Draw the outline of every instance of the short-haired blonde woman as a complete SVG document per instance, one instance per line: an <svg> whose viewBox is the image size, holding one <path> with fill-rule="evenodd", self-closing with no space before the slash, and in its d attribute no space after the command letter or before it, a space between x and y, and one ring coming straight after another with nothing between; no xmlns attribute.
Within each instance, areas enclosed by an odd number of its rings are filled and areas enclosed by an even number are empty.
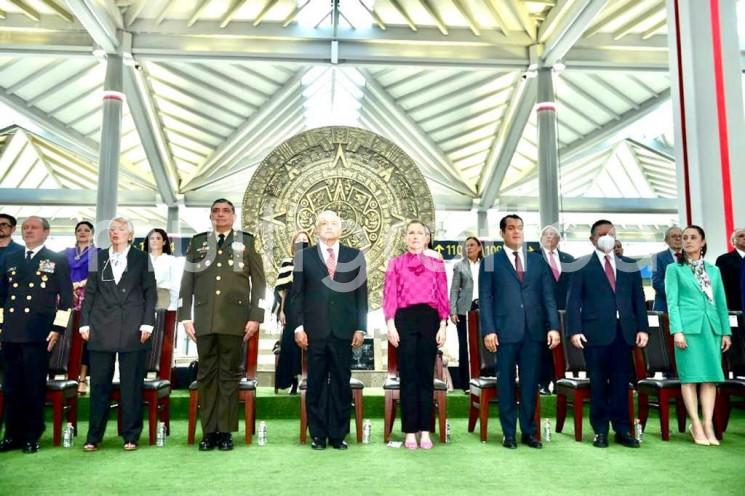
<svg viewBox="0 0 745 496"><path fill-rule="evenodd" d="M146 253L131 246L134 230L132 223L122 217L111 220L108 230L111 248L97 252L96 266L90 269L81 316L80 334L87 343L90 354L91 393L89 429L84 451L95 451L101 442L106 428L115 362L118 354L120 377L121 402L119 406L122 410L124 450L135 450L142 430L142 391L145 372L145 354L150 345L149 340L155 322L156 282Z"/></svg>

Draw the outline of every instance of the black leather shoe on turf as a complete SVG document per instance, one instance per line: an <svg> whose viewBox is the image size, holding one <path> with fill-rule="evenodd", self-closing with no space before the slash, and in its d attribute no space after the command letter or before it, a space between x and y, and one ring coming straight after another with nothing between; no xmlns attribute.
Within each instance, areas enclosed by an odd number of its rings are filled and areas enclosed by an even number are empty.
<svg viewBox="0 0 745 496"><path fill-rule="evenodd" d="M322 450L326 449L326 440L318 437L313 437L312 440L311 445L312 449L317 450Z"/></svg>
<svg viewBox="0 0 745 496"><path fill-rule="evenodd" d="M7 438L0 441L0 452L6 452L19 449L23 447L22 443L11 438Z"/></svg>
<svg viewBox="0 0 745 496"><path fill-rule="evenodd" d="M330 443L334 449L339 450L347 450L348 448L348 444L343 440L338 441L333 439Z"/></svg>
<svg viewBox="0 0 745 496"><path fill-rule="evenodd" d="M596 435L593 442L593 446L599 448L607 448L608 446L608 441L607 434L596 434Z"/></svg>
<svg viewBox="0 0 745 496"><path fill-rule="evenodd" d="M221 451L229 451L233 450L234 446L231 433L222 433L222 434L218 443L218 449Z"/></svg>
<svg viewBox="0 0 745 496"><path fill-rule="evenodd" d="M522 444L524 444L532 448L539 449L543 447L542 443L532 435L523 435L521 439Z"/></svg>
<svg viewBox="0 0 745 496"><path fill-rule="evenodd" d="M216 448L216 437L215 433L209 433L204 435L204 437L199 444L199 451L210 451Z"/></svg>
<svg viewBox="0 0 745 496"><path fill-rule="evenodd" d="M628 433L615 433L615 442L629 448L640 448L640 442Z"/></svg>
<svg viewBox="0 0 745 496"><path fill-rule="evenodd" d="M22 449L23 453L30 454L32 454L38 452L40 447L38 442L26 442L23 447Z"/></svg>
<svg viewBox="0 0 745 496"><path fill-rule="evenodd" d="M511 449L516 449L517 447L516 439L513 437L504 437L502 445L506 448Z"/></svg>

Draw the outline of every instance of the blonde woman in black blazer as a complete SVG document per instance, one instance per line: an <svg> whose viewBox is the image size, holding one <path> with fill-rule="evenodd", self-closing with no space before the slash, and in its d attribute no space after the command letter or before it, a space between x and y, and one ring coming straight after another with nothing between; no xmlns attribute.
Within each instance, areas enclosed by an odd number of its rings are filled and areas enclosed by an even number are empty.
<svg viewBox="0 0 745 496"><path fill-rule="evenodd" d="M80 332L90 351L91 397L89 429L84 451L96 451L103 437L107 422L115 361L118 353L119 363L122 417L123 421L122 432L125 450L135 450L142 430L142 391L145 372L145 357L155 320L156 282L147 254L131 246L134 228L131 222L123 218L111 220L108 231L111 244L110 249L98 251L96 266L90 269L81 316Z"/></svg>

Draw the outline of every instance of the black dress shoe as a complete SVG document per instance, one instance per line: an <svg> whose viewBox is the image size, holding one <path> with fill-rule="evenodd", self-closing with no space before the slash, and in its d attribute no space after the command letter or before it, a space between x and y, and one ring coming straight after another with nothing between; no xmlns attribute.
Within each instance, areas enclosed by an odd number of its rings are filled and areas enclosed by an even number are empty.
<svg viewBox="0 0 745 496"><path fill-rule="evenodd" d="M213 450L216 446L216 433L208 433L204 435L202 440L199 444L199 451L209 451Z"/></svg>
<svg viewBox="0 0 745 496"><path fill-rule="evenodd" d="M331 440L330 443L334 449L341 450L347 450L348 448L348 444L343 440Z"/></svg>
<svg viewBox="0 0 745 496"><path fill-rule="evenodd" d="M548 388L544 386L545 387L540 387L538 393L542 396L547 396L551 395L551 393Z"/></svg>
<svg viewBox="0 0 745 496"><path fill-rule="evenodd" d="M632 436L627 432L623 433L615 433L615 442L629 448L640 448L640 442Z"/></svg>
<svg viewBox="0 0 745 496"><path fill-rule="evenodd" d="M234 447L231 433L222 433L218 442L218 449L221 451L231 451Z"/></svg>
<svg viewBox="0 0 745 496"><path fill-rule="evenodd" d="M502 445L506 448L511 449L516 449L517 447L516 439L513 437L504 437Z"/></svg>
<svg viewBox="0 0 745 496"><path fill-rule="evenodd" d="M593 446L599 448L607 448L608 446L608 441L607 434L596 434L595 438L593 442Z"/></svg>
<svg viewBox="0 0 745 496"><path fill-rule="evenodd" d="M521 442L526 445L532 448L539 449L543 447L542 443L532 435L522 435Z"/></svg>
<svg viewBox="0 0 745 496"><path fill-rule="evenodd" d="M23 453L30 454L38 452L40 447L38 442L25 442L22 449Z"/></svg>
<svg viewBox="0 0 745 496"><path fill-rule="evenodd" d="M22 448L24 444L12 438L7 438L0 441L0 452L6 452Z"/></svg>
<svg viewBox="0 0 745 496"><path fill-rule="evenodd" d="M326 440L322 438L318 437L313 437L312 440L311 445L312 449L317 450L322 450L326 449Z"/></svg>

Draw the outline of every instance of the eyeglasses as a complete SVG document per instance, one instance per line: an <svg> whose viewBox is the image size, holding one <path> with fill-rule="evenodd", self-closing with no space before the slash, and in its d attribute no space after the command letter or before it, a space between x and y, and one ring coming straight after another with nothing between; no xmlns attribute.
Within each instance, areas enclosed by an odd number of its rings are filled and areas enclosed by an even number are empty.
<svg viewBox="0 0 745 496"><path fill-rule="evenodd" d="M0 223L0 228L8 228L12 227L12 224L5 222L4 223Z"/></svg>

